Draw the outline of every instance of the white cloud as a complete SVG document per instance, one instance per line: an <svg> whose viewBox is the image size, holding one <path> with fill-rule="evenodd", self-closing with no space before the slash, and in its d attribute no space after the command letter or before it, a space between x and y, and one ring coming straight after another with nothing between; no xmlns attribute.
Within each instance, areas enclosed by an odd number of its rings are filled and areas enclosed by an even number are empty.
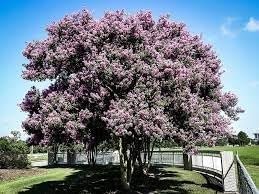
<svg viewBox="0 0 259 194"><path fill-rule="evenodd" d="M252 81L249 83L250 87L256 88L259 87L259 81L258 80L256 81Z"/></svg>
<svg viewBox="0 0 259 194"><path fill-rule="evenodd" d="M245 30L250 32L254 32L259 31L259 20L257 20L252 17L250 17L248 22L245 27Z"/></svg>
<svg viewBox="0 0 259 194"><path fill-rule="evenodd" d="M236 36L237 35L237 31L233 28L233 23L238 19L231 17L227 17L229 18L226 18L225 22L220 26L220 30L223 35L225 36L232 37L232 38Z"/></svg>

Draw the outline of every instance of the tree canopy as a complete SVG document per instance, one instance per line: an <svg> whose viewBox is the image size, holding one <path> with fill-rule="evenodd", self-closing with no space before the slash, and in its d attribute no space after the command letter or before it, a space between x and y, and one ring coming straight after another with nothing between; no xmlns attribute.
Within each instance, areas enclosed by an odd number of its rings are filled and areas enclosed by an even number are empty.
<svg viewBox="0 0 259 194"><path fill-rule="evenodd" d="M31 136L31 141L35 143L50 144L57 142L65 143L82 142L90 147L112 136L123 140L121 145L127 150L142 150L140 145L145 138L160 139L168 137L181 144L186 152L195 151L195 145L200 143L212 145L216 142L217 138L226 135L230 132L230 120L237 120L241 109L237 107L237 98L233 93L223 91L220 77L222 73L220 69L221 63L211 46L204 43L199 36L191 35L186 29L184 24L172 21L166 16L160 17L157 21L153 19L151 12L139 12L133 15L128 15L124 11L108 12L101 18L97 20L92 17L89 11L84 10L79 13L67 16L47 27L48 37L44 40L29 43L23 53L28 60L22 75L24 79L35 81L51 80L51 85L46 89L41 91L34 87L27 93L21 105L22 110L28 113L28 117L23 123L23 127Z"/></svg>

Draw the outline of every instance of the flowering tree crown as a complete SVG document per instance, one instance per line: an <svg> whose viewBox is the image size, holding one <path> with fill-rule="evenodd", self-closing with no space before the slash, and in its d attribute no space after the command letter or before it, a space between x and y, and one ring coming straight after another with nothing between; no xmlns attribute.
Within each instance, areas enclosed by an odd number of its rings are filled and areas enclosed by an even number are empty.
<svg viewBox="0 0 259 194"><path fill-rule="evenodd" d="M126 15L124 11L108 12L99 20L95 20L88 11L84 10L76 14L64 18L58 22L51 25L47 28L48 36L45 40L30 42L23 53L28 60L22 75L24 79L35 81L52 80L52 84L47 89L40 91L33 87L26 95L21 105L22 110L28 112L28 117L23 123L23 127L31 136L31 141L38 143L50 144L54 142L95 142L107 138L107 135L136 137L141 138L146 136L161 139L167 136L181 143L187 150L191 150L198 143L213 144L218 137L229 133L230 120L238 119L237 114L243 111L237 107L237 99L235 94L222 92L220 61L209 45L203 43L200 37L191 35L185 28L184 24L171 21L168 17L161 17L155 22L150 12L140 12L134 15Z"/></svg>

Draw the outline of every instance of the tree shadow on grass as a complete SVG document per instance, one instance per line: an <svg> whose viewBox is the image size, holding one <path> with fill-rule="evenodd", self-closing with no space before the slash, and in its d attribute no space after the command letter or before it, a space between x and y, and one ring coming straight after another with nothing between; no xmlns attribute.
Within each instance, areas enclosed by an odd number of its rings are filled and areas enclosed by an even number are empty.
<svg viewBox="0 0 259 194"><path fill-rule="evenodd" d="M120 177L119 166L78 166L72 168L79 170L71 175L67 176L63 181L49 181L38 184L33 185L29 188L25 188L25 191L18 192L21 194L50 194L61 193L63 194L68 193L72 194L77 193L92 193L96 194L109 193L114 193L118 194L127 192L121 190L120 183ZM191 193L184 189L183 185L198 185L192 181L177 180L177 177L180 177L179 172L172 170L168 171L163 168L166 166L161 166L157 167L152 167L150 171L152 176L146 176L142 175L136 171L132 183L132 191L128 193L137 193L177 193L186 194ZM174 176L174 180L170 179Z"/></svg>

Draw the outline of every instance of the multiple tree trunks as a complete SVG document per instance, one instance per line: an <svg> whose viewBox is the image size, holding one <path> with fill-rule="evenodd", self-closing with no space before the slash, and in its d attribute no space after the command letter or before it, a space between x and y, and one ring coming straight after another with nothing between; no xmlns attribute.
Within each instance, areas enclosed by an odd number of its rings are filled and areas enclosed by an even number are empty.
<svg viewBox="0 0 259 194"><path fill-rule="evenodd" d="M56 144L54 144L53 147L52 152L53 150L53 164L57 164L57 160L58 148L59 146Z"/></svg>
<svg viewBox="0 0 259 194"><path fill-rule="evenodd" d="M144 140L136 138L123 137L119 137L119 146L120 166L121 176L122 186L125 190L129 190L136 163L137 160L139 168L142 172L142 173L147 174L149 168L151 164L151 160L154 147L155 143L155 141L151 141L151 139L149 138L144 138ZM145 152L143 154L143 159L141 156L141 152Z"/></svg>
<svg viewBox="0 0 259 194"><path fill-rule="evenodd" d="M88 164L95 165L96 164L97 150L97 146L95 146L92 148L87 150L87 154Z"/></svg>
<svg viewBox="0 0 259 194"><path fill-rule="evenodd" d="M141 169L142 169L144 174L148 174L147 173L149 169L151 164L151 160L153 153L154 148L156 141L156 139L152 140L150 139L152 138L145 137L144 139L143 146L144 144L143 151L143 163L140 159L140 163L139 164ZM141 160L141 157L140 158Z"/></svg>
<svg viewBox="0 0 259 194"><path fill-rule="evenodd" d="M68 150L67 153L67 163L70 165L72 165L76 163L76 154L75 150Z"/></svg>
<svg viewBox="0 0 259 194"><path fill-rule="evenodd" d="M187 170L192 170L192 156L190 154L184 153L183 154L183 159L184 169Z"/></svg>

